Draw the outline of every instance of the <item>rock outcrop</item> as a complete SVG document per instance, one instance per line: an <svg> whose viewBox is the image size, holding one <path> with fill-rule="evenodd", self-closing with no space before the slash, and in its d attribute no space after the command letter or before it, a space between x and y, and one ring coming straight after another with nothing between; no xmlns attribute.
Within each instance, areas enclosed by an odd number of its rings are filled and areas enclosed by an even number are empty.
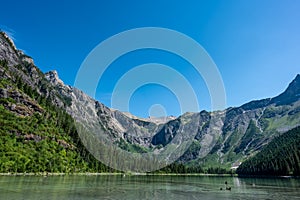
<svg viewBox="0 0 300 200"><path fill-rule="evenodd" d="M0 76L2 80L11 79L18 83L37 91L37 95L43 96L60 108L66 110L78 123L84 123L88 126L99 125L103 131L105 137L116 144L122 141L129 145L136 145L144 148L148 151L161 151L170 144L179 145L189 140L192 145L178 160L184 163L192 162L205 165L215 163L227 165L238 163L249 156L256 153L274 137L288 130L300 125L300 75L290 84L286 91L277 97L250 102L239 107L229 108L223 111L210 112L204 111L197 113L186 113L181 116L158 119L150 118L146 119L137 117L130 114L111 109L90 97L83 92L73 87L66 85L60 80L56 71L52 71L44 74L35 66L32 59L16 49L13 43L5 33L0 33L0 44ZM10 110L24 116L43 112L42 108L35 104L30 97L20 93L14 86L8 85L4 81L0 86L0 98L5 106Z"/></svg>

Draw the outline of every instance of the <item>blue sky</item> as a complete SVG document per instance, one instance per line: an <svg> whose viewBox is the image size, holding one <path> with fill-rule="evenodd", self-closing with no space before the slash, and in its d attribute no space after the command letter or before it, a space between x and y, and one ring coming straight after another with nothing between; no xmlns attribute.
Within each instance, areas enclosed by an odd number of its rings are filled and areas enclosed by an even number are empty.
<svg viewBox="0 0 300 200"><path fill-rule="evenodd" d="M55 69L66 84L73 85L78 70L86 57L99 43L116 34L129 29L144 27L162 27L182 32L195 40L204 47L219 69L226 90L227 106L238 106L251 100L275 96L284 90L288 84L300 71L300 1L255 0L235 1L231 0L225 1L210 0L206 1L114 1L54 1L21 1L17 2L9 1L1 2L0 23L0 28L11 33L18 48L22 49L35 60L36 65L44 72ZM138 65L151 62L161 63L172 67L187 78L193 87L199 100L199 109L211 109L210 97L204 81L185 60L167 52L149 49L129 53L121 57L111 64L100 80L96 95L97 99L109 106L114 86L124 73ZM179 101L173 93L167 88L157 84L149 84L140 87L131 97L129 104L129 111L136 115L145 117L157 113L164 108L167 115L180 115ZM158 109L151 110L151 106Z"/></svg>

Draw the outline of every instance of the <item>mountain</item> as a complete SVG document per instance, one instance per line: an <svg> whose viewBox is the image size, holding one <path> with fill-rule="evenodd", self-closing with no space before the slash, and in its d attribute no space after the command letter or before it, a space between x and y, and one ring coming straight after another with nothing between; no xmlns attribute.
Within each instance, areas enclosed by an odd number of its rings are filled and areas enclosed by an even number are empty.
<svg viewBox="0 0 300 200"><path fill-rule="evenodd" d="M52 71L44 74L35 66L33 60L22 52L18 50L6 34L2 32L0 36L0 94L2 117L8 114L17 121L21 119L30 119L40 116L50 123L51 128L57 127L54 142L58 149L73 152L77 160L87 166L102 166L92 158L91 153L107 165L123 171L152 171L171 163L176 160L179 165L192 168L200 166L204 169L215 167L221 167L226 168L235 167L257 153L274 138L295 127L300 125L300 74L295 78L284 92L276 97L260 100L252 101L239 107L229 108L225 110L212 112L202 111L198 113L186 113L178 117L170 117L162 119L146 118L139 118L130 114L111 109L90 97L76 88L66 85L60 80L56 71ZM13 135L16 140L16 144L26 144L26 138L32 138L32 145L36 145L45 140L47 144L52 136L49 132L45 134L39 129L28 131L22 131ZM5 137L11 136L15 132L15 127L6 126ZM83 171L91 168L86 167L80 167L75 164L70 170L79 169ZM128 163L127 159L133 159L135 164ZM117 146L124 151L118 150L113 146ZM59 152L47 152L54 155ZM29 128L35 125L27 124ZM48 122L42 126L48 126ZM112 159L115 157L124 159Z"/></svg>
<svg viewBox="0 0 300 200"><path fill-rule="evenodd" d="M52 83L52 75L57 76L55 72L48 74L43 74L34 64L33 59L16 49L13 43L5 33L0 32L0 172L11 172L15 173L20 172L30 172L34 173L45 172L88 172L111 171L111 169L98 162L83 146L77 132L74 121L70 115L66 113L65 107L70 104L70 99L61 95L62 91L54 87L53 84L63 84L62 82Z"/></svg>
<svg viewBox="0 0 300 200"><path fill-rule="evenodd" d="M237 170L237 173L241 175L279 175L283 176L289 175L300 176L300 127L297 127L275 138L258 153L254 156L242 163Z"/></svg>

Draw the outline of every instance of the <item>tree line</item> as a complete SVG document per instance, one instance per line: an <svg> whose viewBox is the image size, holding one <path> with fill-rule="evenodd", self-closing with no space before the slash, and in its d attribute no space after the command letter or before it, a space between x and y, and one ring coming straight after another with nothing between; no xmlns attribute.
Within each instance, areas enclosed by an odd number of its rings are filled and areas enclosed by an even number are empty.
<svg viewBox="0 0 300 200"><path fill-rule="evenodd" d="M297 127L276 137L258 153L244 162L240 165L236 172L242 175L265 175L280 176L287 175L300 176L300 127Z"/></svg>

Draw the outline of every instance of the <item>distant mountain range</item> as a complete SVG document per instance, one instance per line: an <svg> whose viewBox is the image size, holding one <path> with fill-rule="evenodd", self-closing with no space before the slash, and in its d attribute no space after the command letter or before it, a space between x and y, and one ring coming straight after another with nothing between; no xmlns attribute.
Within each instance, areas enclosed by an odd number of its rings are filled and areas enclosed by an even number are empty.
<svg viewBox="0 0 300 200"><path fill-rule="evenodd" d="M66 85L60 80L56 71L52 71L44 74L36 67L32 59L21 51L17 50L14 44L5 33L1 32L0 37L0 101L4 109L3 113L10 112L13 116L25 118L37 115L45 115L45 100L55 108L59 108L76 121L82 121L96 118L105 133L105 137L125 150L131 152L161 152L176 139L175 144L182 144L187 138L191 141L189 148L180 155L176 162L189 166L201 166L205 168L214 167L235 168L250 157L258 153L275 137L300 125L300 75L298 74L283 93L273 98L252 101L239 107L232 107L222 111L191 113L186 113L178 117L170 117L158 119L152 118L146 119L137 117L130 114L111 109L90 97L83 92L73 87ZM74 140L75 134L69 132L65 139L55 140L56 144L66 149L73 146L72 152L87 165L89 161L84 159L82 143ZM40 132L25 133L16 134L15 137L30 138L37 142L53 136L49 135L44 137ZM11 133L15 130L9 130L1 134ZM62 130L69 126L63 125ZM27 139L18 141L24 143Z"/></svg>

